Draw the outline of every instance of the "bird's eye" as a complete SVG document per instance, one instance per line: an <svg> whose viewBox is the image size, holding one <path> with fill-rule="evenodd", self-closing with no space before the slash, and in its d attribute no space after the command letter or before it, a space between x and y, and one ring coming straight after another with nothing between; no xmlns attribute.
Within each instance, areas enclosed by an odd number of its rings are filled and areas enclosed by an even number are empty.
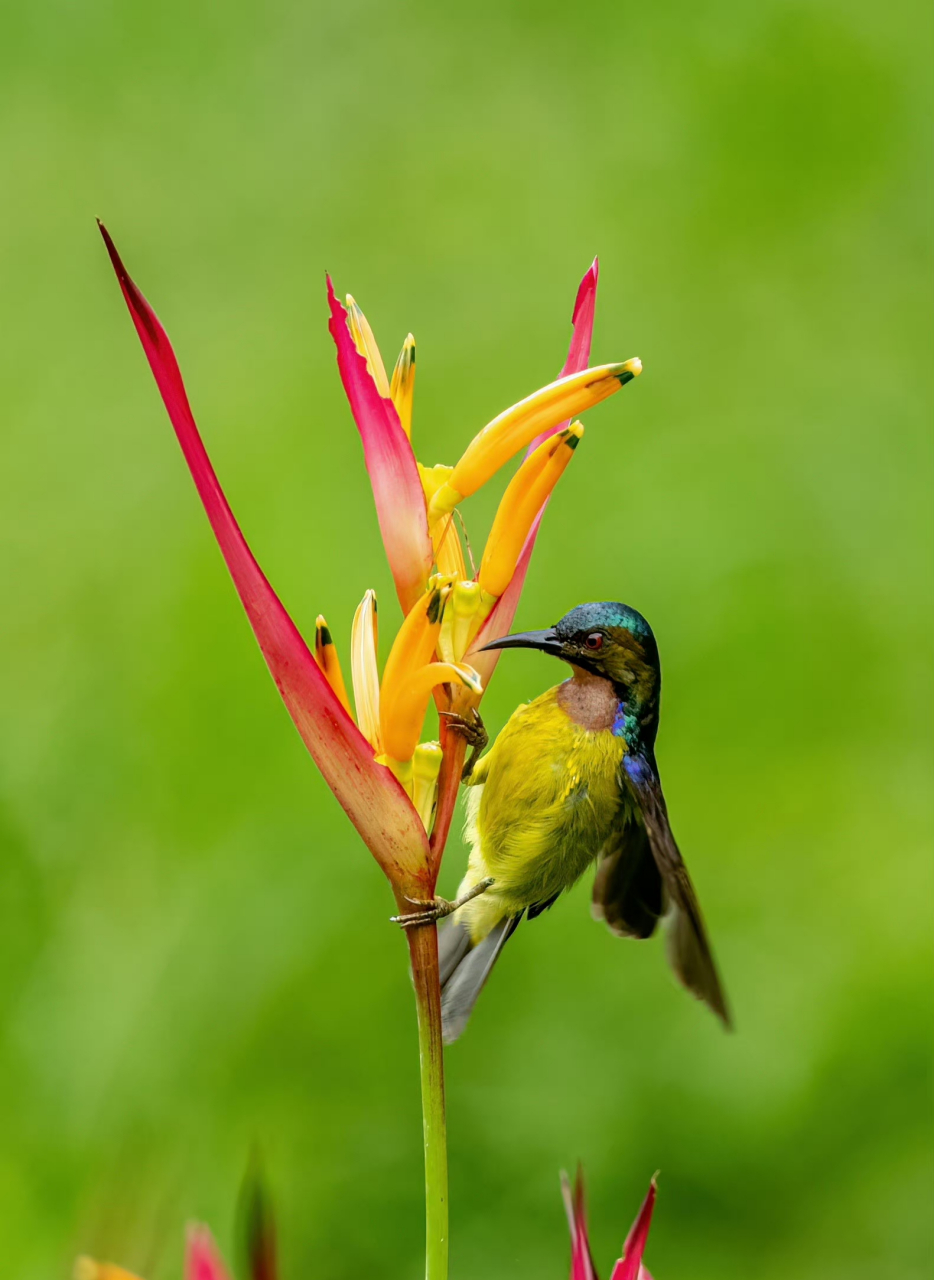
<svg viewBox="0 0 934 1280"><path fill-rule="evenodd" d="M585 648L593 652L599 651L603 647L604 637L600 631L588 634L585 638L584 643Z"/></svg>

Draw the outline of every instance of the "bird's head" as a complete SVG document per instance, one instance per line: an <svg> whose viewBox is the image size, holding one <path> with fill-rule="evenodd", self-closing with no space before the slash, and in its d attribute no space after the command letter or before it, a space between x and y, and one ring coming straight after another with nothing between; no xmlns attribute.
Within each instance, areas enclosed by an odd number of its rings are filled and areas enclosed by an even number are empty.
<svg viewBox="0 0 934 1280"><path fill-rule="evenodd" d="M532 648L559 658L579 670L610 681L625 702L633 697L641 704L649 703L657 697L660 675L658 650L651 627L642 615L625 604L614 602L599 602L579 605L548 630L513 634L486 644L484 649Z"/></svg>

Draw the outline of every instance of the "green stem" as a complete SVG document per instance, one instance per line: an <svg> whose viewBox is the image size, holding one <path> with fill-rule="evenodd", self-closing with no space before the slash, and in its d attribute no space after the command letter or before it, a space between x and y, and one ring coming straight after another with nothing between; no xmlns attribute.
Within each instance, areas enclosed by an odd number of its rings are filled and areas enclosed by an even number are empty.
<svg viewBox="0 0 934 1280"><path fill-rule="evenodd" d="M432 923L407 930L416 998L419 1038L426 1188L426 1280L448 1280L448 1182L447 1151L437 929Z"/></svg>

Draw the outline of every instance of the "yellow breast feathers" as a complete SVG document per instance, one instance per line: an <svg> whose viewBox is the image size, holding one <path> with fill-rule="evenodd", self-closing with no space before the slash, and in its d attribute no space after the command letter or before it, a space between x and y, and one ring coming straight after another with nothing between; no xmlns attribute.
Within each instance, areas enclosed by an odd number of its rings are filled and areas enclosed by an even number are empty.
<svg viewBox="0 0 934 1280"><path fill-rule="evenodd" d="M624 802L618 778L626 743L611 733L612 709L596 705L601 697L572 679L516 710L474 773L468 803L467 837L472 849L468 883L492 875L496 884L484 898L476 899L477 928L482 933L498 918L547 901L574 883L598 854Z"/></svg>

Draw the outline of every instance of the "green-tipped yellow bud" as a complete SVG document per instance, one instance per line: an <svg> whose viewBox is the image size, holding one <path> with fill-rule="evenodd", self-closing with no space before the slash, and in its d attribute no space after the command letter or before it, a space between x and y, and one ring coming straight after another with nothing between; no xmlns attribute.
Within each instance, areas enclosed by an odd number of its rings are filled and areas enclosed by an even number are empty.
<svg viewBox="0 0 934 1280"><path fill-rule="evenodd" d="M380 395L384 398L390 398L390 388L382 358L372 330L364 314L351 295L347 293L346 300L350 330L359 354L365 357L369 371L375 382Z"/></svg>
<svg viewBox="0 0 934 1280"><path fill-rule="evenodd" d="M641 361L635 358L624 362L595 367L560 379L523 400L495 418L476 436L454 468L449 480L438 489L429 504L429 525L433 524L479 488L509 459L543 432L550 430L564 420L581 413L605 399L642 372Z"/></svg>
<svg viewBox="0 0 934 1280"><path fill-rule="evenodd" d="M390 385L390 395L406 435L411 439L413 403L416 366L416 352L414 336L410 333L406 339L396 363Z"/></svg>

